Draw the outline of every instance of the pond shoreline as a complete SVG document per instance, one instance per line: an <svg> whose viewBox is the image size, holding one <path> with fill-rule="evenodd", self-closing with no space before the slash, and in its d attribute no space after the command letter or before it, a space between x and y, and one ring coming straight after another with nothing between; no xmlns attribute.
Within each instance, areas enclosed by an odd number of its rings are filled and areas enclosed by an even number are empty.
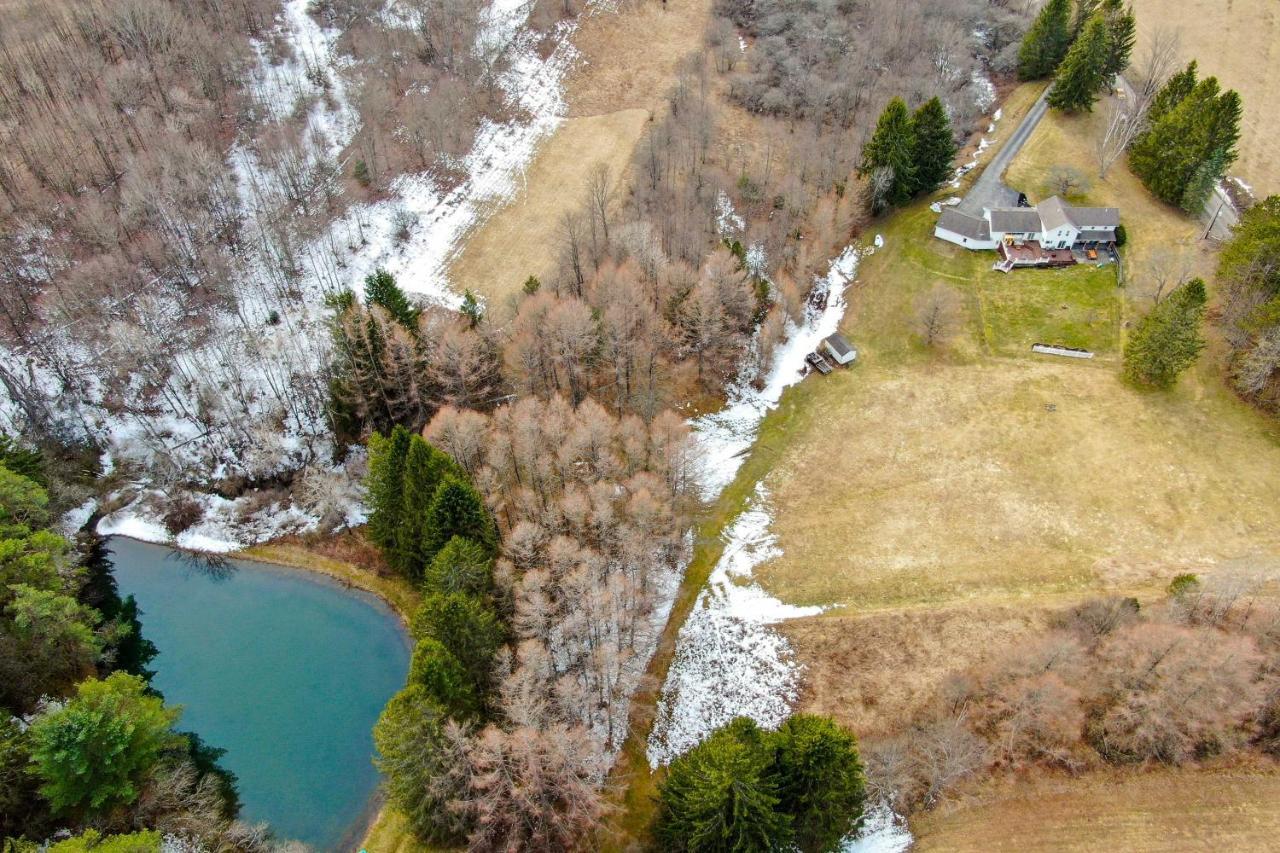
<svg viewBox="0 0 1280 853"><path fill-rule="evenodd" d="M109 544L129 542L144 546L164 548L172 553L189 556L192 561L210 560L210 568L215 569L219 560L232 560L238 569L250 569L259 576L274 576L315 587L322 587L351 600L358 601L375 611L389 628L383 642L401 647L406 658L412 650L412 638L407 626L417 594L408 583L377 574L356 564L313 552L301 543L277 543L273 546L259 546L230 554L213 554L115 534L104 538ZM323 849L342 850L358 850L361 841L376 822L385 805L385 794L380 782L363 801L348 800L349 805L359 807L351 823L344 828L339 840L325 843ZM120 571L131 563L115 556L113 573L123 588ZM274 826L284 838L292 834L288 829ZM167 643L161 642L161 652L166 651Z"/></svg>

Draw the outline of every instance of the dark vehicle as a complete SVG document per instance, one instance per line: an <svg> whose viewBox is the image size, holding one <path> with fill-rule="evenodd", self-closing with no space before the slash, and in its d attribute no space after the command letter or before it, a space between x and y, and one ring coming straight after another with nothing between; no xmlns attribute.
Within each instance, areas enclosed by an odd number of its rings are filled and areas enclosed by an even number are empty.
<svg viewBox="0 0 1280 853"><path fill-rule="evenodd" d="M811 352L805 357L805 361L821 374L825 375L830 373L833 369L830 363L820 354L816 352Z"/></svg>
<svg viewBox="0 0 1280 853"><path fill-rule="evenodd" d="M1017 201L1017 207L1024 208L1031 207L1028 197L1025 193L1019 193Z"/></svg>

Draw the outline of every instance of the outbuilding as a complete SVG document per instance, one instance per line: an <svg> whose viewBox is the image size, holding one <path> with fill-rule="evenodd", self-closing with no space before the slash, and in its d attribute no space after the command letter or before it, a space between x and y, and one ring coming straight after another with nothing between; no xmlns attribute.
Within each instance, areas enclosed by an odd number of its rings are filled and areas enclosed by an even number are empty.
<svg viewBox="0 0 1280 853"><path fill-rule="evenodd" d="M837 364L844 365L852 363L857 357L856 349L839 333L835 333L824 339L822 343L822 348Z"/></svg>

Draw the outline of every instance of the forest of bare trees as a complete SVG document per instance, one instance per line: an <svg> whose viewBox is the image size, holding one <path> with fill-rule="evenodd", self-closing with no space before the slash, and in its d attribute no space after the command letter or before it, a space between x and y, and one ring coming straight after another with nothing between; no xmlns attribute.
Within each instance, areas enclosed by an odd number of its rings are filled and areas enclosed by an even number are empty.
<svg viewBox="0 0 1280 853"><path fill-rule="evenodd" d="M933 806L954 784L968 777L1038 766L1076 773L1106 765L1183 764L1256 749L1275 755L1278 741L1280 678L1273 663L1280 638L1280 611L1260 593L1259 584L1235 576L1202 582L1193 575L1181 575L1171 584L1169 598L1145 606L1132 598L1108 597L1089 600L1056 615L1049 629L1033 642L998 652L987 665L951 675L930 705L897 736L869 742L865 753L872 787L904 813Z"/></svg>

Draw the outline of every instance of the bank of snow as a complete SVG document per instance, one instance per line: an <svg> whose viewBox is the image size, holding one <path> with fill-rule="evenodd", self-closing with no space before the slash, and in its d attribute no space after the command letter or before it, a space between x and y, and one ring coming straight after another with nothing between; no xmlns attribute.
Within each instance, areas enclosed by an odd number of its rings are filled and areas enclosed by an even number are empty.
<svg viewBox="0 0 1280 853"><path fill-rule="evenodd" d="M675 656L665 682L646 750L651 767L666 764L704 739L712 731L737 716L748 716L771 729L786 719L797 696L800 670L789 641L771 626L782 620L817 614L821 608L791 606L771 596L752 579L754 568L782 553L771 530L772 510L765 485L758 482L745 510L723 531L724 550L678 636ZM845 309L844 291L855 275L859 259L874 248L847 248L832 262L827 274L817 280L805 321L790 326L786 340L775 351L763 383L753 375L744 376L731 393L723 410L691 421L697 455L701 461L699 482L704 499L713 500L734 479L768 411L777 405L784 390L804 376L805 356L837 329Z"/></svg>

